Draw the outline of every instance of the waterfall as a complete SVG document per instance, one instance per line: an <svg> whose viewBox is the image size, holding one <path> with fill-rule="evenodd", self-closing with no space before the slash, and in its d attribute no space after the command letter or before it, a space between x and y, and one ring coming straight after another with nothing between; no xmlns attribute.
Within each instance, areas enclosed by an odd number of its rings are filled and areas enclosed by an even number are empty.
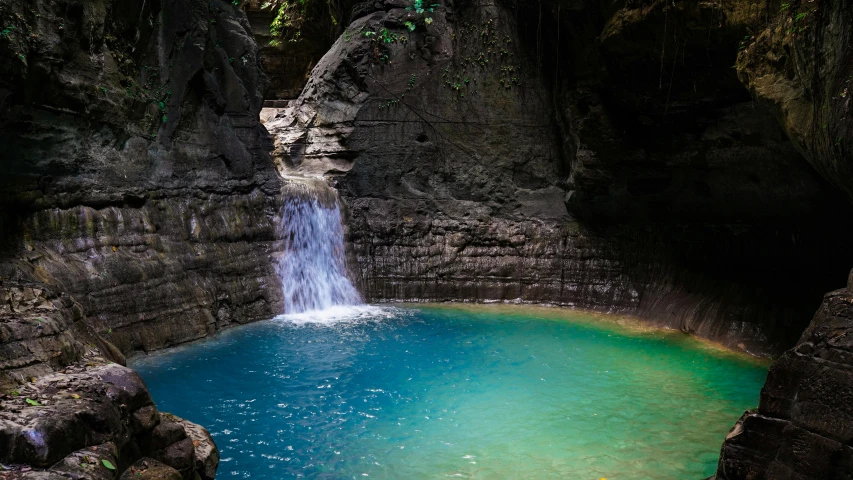
<svg viewBox="0 0 853 480"><path fill-rule="evenodd" d="M277 264L277 272L281 278L284 297L285 314L291 314L322 310L338 306L356 305L361 303L360 296L346 274L344 236L340 208L336 198L324 199L315 192L308 194L299 194L286 196L280 229L284 243L284 253Z"/></svg>

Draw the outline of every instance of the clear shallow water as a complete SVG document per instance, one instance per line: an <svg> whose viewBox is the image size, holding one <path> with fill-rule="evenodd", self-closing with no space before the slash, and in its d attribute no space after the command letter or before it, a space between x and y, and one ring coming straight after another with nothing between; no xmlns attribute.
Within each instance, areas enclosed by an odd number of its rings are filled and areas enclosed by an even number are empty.
<svg viewBox="0 0 853 480"><path fill-rule="evenodd" d="M443 307L389 308L361 307L353 318L340 309L335 315L305 315L259 323L226 332L214 340L139 359L132 364L147 382L160 409L205 425L212 433L223 457L217 478L279 479L284 478L377 478L386 479L457 478L700 479L713 474L723 438L740 414L756 404L767 366L752 360L720 351L678 333L636 330L563 310L496 307Z"/></svg>

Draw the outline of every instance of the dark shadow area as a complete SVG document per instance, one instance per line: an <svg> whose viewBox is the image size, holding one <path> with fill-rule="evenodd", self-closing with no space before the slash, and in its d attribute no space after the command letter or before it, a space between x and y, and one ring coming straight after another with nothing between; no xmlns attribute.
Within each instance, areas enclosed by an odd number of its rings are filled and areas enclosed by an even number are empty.
<svg viewBox="0 0 853 480"><path fill-rule="evenodd" d="M724 323L764 332L767 351L780 352L794 345L826 292L843 286L853 258L853 250L847 240L853 232L853 208L847 196L818 173L786 137L773 113L752 99L732 68L748 25L714 5L685 5L664 9L662 2L638 2L613 18L611 8L543 0L539 2L509 2L516 10L521 33L539 61L542 75L554 93L554 122L562 140L564 162L569 166L567 208L572 215L604 241L635 284L646 286L640 293L639 315L666 323L666 317L680 317L680 329L710 338L725 336Z"/></svg>

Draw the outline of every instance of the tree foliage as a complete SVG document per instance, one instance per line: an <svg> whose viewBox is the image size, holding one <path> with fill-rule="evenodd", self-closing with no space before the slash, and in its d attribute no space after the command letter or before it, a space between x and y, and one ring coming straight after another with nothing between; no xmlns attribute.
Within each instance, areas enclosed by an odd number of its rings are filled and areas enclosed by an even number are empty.
<svg viewBox="0 0 853 480"><path fill-rule="evenodd" d="M271 43L274 47L284 42L296 42L305 35L306 31L310 31L311 35L324 33L326 29L331 37L339 34L344 12L342 3L346 0L270 0L263 4L261 8L270 9L275 12L275 17L270 27L270 31L273 39Z"/></svg>

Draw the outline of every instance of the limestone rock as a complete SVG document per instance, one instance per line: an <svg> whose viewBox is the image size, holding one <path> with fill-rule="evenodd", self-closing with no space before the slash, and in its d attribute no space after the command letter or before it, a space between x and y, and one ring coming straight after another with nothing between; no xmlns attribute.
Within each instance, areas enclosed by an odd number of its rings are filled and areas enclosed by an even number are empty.
<svg viewBox="0 0 853 480"><path fill-rule="evenodd" d="M91 367L83 367L74 373L55 373L43 376L33 383L20 386L16 395L6 397L2 402L0 417L3 442L9 447L0 452L2 462L27 464L37 467L49 467L73 452L92 446L112 442L121 446L127 441L126 436L132 433L124 422L127 416L140 407L152 403L147 389L138 374L115 363Z"/></svg>
<svg viewBox="0 0 853 480"><path fill-rule="evenodd" d="M853 438L853 395L850 388L853 381L853 290L852 286L829 293L796 347L788 351L771 366L766 383L763 388L758 409L746 412L723 443L716 479L725 480L756 478L845 478L853 474L853 449L848 445Z"/></svg>
<svg viewBox="0 0 853 480"><path fill-rule="evenodd" d="M168 413L162 413L161 416L169 421L179 424L183 427L187 435L192 441L194 447L195 465L195 470L200 476L202 480L212 480L215 476L220 458L218 450L208 430L202 426L188 421Z"/></svg>
<svg viewBox="0 0 853 480"><path fill-rule="evenodd" d="M142 458L129 467L119 478L119 480L183 480L181 474L173 468L150 458Z"/></svg>
<svg viewBox="0 0 853 480"><path fill-rule="evenodd" d="M29 475L49 475L43 471L80 478L116 478L122 468L142 457L153 458L179 472L181 478L190 479L200 474L204 478L214 478L219 454L212 439L203 428L172 416L159 414L142 379L132 370L116 364L106 364L88 354L80 363L67 366L64 371L41 376L34 382L19 386L14 394L0 398L0 462L17 466L15 472ZM114 469L107 467L103 460L107 461Z"/></svg>
<svg viewBox="0 0 853 480"><path fill-rule="evenodd" d="M204 337L234 323L268 318L280 312L279 282L269 261L277 247L274 219L278 211L280 182L263 147L267 137L258 120L265 80L258 66L258 49L244 12L227 0L112 0L87 4L65 0L40 0L36 2L4 2L0 7L0 24L9 27L9 38L0 45L0 105L0 192L0 277L46 284L77 299L92 320L91 327L122 351L151 350Z"/></svg>
<svg viewBox="0 0 853 480"><path fill-rule="evenodd" d="M0 366L0 392L8 392L18 384L79 360L85 352L85 348L74 332L83 321L82 307L65 295L58 295L46 286L34 283L0 282Z"/></svg>

